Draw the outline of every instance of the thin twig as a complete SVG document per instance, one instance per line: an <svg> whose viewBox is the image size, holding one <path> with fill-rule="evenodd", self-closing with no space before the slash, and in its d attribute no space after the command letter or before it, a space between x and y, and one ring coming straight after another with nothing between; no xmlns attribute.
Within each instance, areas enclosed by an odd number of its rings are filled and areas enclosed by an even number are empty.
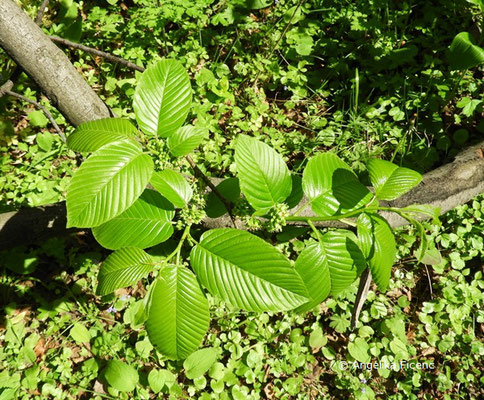
<svg viewBox="0 0 484 400"><path fill-rule="evenodd" d="M146 69L120 57L92 48L61 38L54 36L48 36L53 42L84 51L91 54L96 55L105 59L108 61L126 66L128 68L142 72Z"/></svg>
<svg viewBox="0 0 484 400"><path fill-rule="evenodd" d="M200 169L195 163L191 157L187 155L186 158L194 172L196 176L200 177L217 197L218 197L223 204L227 210L233 224L235 228L237 228L236 219L232 212L232 207L230 203L219 191L211 181Z"/></svg>
<svg viewBox="0 0 484 400"><path fill-rule="evenodd" d="M49 3L49 0L44 0L40 7L38 11L38 13L35 19L35 23L39 26L41 25L43 16L47 7Z"/></svg>
<svg viewBox="0 0 484 400"><path fill-rule="evenodd" d="M357 294L351 320L351 327L353 330L359 321L359 317L368 294L372 277L370 270L366 268L361 275Z"/></svg>
<svg viewBox="0 0 484 400"><path fill-rule="evenodd" d="M15 92L9 90L5 90L5 94L19 99L29 103L33 105L44 113L51 123L63 141L66 142L66 137L57 124L54 119L50 112L43 106L37 102L30 99L22 95Z"/></svg>

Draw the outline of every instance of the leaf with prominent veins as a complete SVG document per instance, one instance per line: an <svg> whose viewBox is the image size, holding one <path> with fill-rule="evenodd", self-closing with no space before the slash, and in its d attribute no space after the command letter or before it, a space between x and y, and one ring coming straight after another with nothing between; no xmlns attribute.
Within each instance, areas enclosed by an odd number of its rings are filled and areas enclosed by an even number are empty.
<svg viewBox="0 0 484 400"><path fill-rule="evenodd" d="M153 162L150 156L143 153L139 144L129 140L124 140L105 145L92 154L75 173L67 190L67 227L74 227L85 228L98 226L119 215L131 206L141 194L149 181L153 172Z"/></svg>

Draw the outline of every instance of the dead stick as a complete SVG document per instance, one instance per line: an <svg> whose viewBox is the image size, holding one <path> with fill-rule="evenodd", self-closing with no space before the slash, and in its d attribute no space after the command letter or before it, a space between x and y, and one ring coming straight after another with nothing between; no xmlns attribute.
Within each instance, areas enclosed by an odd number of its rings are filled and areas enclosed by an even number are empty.
<svg viewBox="0 0 484 400"><path fill-rule="evenodd" d="M63 141L66 142L66 137L57 124L54 119L50 112L43 106L37 102L15 92L13 92L9 90L5 90L4 92L5 94L19 99L29 103L33 105L44 113L51 123ZM1 94L1 89L0 92Z"/></svg>
<svg viewBox="0 0 484 400"><path fill-rule="evenodd" d="M142 72L146 69L120 57L92 48L88 47L84 45L69 41L69 40L61 38L54 36L48 36L53 42L84 51L91 54L96 55L105 59L111 62L120 64L132 69Z"/></svg>
<svg viewBox="0 0 484 400"><path fill-rule="evenodd" d="M191 157L187 155L186 158L190 165L194 171L195 175L199 176L220 200L226 208L228 213L235 228L237 228L236 219L232 212L232 207L230 203L219 191L211 181L200 169L195 163Z"/></svg>
<svg viewBox="0 0 484 400"><path fill-rule="evenodd" d="M359 316L362 310L364 304L366 300L369 290L372 277L369 268L366 268L361 275L357 294L356 296L354 308L352 313L351 324L351 328L354 329L359 320Z"/></svg>
<svg viewBox="0 0 484 400"><path fill-rule="evenodd" d="M49 0L44 0L40 7L37 15L35 19L35 23L39 26L41 25L43 16L47 7L49 3Z"/></svg>

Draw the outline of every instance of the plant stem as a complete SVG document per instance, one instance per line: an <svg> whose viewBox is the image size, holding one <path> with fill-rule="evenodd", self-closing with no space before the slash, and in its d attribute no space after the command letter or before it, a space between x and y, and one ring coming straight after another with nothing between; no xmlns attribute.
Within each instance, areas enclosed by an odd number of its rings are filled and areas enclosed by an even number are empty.
<svg viewBox="0 0 484 400"><path fill-rule="evenodd" d="M191 225L187 225L185 228L181 238L176 248L171 254L167 256L165 262L169 262L175 255L177 259L177 264L179 264L179 260L181 249L183 245L186 238L190 235L189 230L190 232Z"/></svg>
<svg viewBox="0 0 484 400"><path fill-rule="evenodd" d="M387 211L394 212L405 218L405 214L400 211L400 209L392 207L384 207L376 206L374 207L363 207L343 214L331 216L321 217L310 217L290 216L285 219L288 221L295 221L306 222L309 224L310 221L317 222L323 221L344 220L342 219L353 217L360 214L364 212L370 212Z"/></svg>
<svg viewBox="0 0 484 400"><path fill-rule="evenodd" d="M308 223L308 224L316 235L319 241L321 238L321 237L320 233L315 226L311 221L307 221Z"/></svg>

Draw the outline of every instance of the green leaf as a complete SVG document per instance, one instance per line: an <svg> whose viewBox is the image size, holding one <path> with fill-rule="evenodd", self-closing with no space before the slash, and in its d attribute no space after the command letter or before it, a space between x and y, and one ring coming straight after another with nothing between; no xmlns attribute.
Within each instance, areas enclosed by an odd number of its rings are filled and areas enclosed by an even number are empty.
<svg viewBox="0 0 484 400"><path fill-rule="evenodd" d="M372 257L374 250L374 228L372 220L368 215L363 213L358 217L357 224L357 229L358 241L365 258L368 259Z"/></svg>
<svg viewBox="0 0 484 400"><path fill-rule="evenodd" d="M386 290L390 279L391 271L396 255L396 244L394 236L390 227L385 219L375 214L362 214L358 217L357 224L358 235L363 248L364 254L368 254L367 258L373 279L382 291ZM365 240L361 237L369 235Z"/></svg>
<svg viewBox="0 0 484 400"><path fill-rule="evenodd" d="M170 265L163 268L160 272L159 277L155 282L149 296L148 317L145 324L150 340L157 349L166 356L173 359L184 359L199 347L209 327L209 307L207 299L202 291L194 274L186 268Z"/></svg>
<svg viewBox="0 0 484 400"><path fill-rule="evenodd" d="M416 253L416 258L418 259L419 263L423 258L428 248L428 240L426 235L424 226L418 221L407 217L408 220L413 224L414 224L417 230L419 238L420 238L420 243L418 248L415 253Z"/></svg>
<svg viewBox="0 0 484 400"><path fill-rule="evenodd" d="M263 211L267 211L277 203L282 202L291 194L292 182L290 173L282 158L276 151L266 144L245 135L238 135L235 147L235 158L237 173L240 183L240 187L243 194L254 209Z"/></svg>
<svg viewBox="0 0 484 400"><path fill-rule="evenodd" d="M371 159L367 165L371 181L375 189L375 194L378 199L383 200L393 200L401 196L420 183L423 177L417 172L407 168L400 167L390 162L377 159Z"/></svg>
<svg viewBox="0 0 484 400"><path fill-rule="evenodd" d="M47 131L45 132L36 136L36 141L39 148L46 152L47 152L51 151L53 142L55 141L54 136L49 132Z"/></svg>
<svg viewBox="0 0 484 400"><path fill-rule="evenodd" d="M439 218L441 208L426 204L421 205L417 204L413 204L400 209L402 213L407 214L413 215L418 214L426 215L431 217L433 223L440 226L441 224Z"/></svg>
<svg viewBox="0 0 484 400"><path fill-rule="evenodd" d="M195 379L200 377L204 375L212 366L215 362L217 358L217 352L212 348L204 348L206 349L201 349L193 353L184 361L183 366L186 371L187 378L191 379Z"/></svg>
<svg viewBox="0 0 484 400"><path fill-rule="evenodd" d="M314 349L318 350L322 347L325 346L328 340L326 336L325 336L321 327L317 325L311 333L309 339L309 344L312 349Z"/></svg>
<svg viewBox="0 0 484 400"><path fill-rule="evenodd" d="M323 301L330 294L335 295L342 291L354 282L366 266L365 258L357 244L357 238L353 233L343 230L336 230L327 233L321 236L319 242L309 244L298 257L295 267L297 271L303 279L310 295L313 300L295 310L299 312L310 310Z"/></svg>
<svg viewBox="0 0 484 400"><path fill-rule="evenodd" d="M440 252L437 248L433 247L431 247L426 249L423 255L420 259L419 261L424 264L429 265L436 265L441 263L442 261L442 257ZM418 250L415 255L418 256Z"/></svg>
<svg viewBox="0 0 484 400"><path fill-rule="evenodd" d="M145 189L141 196L133 203L133 205L121 214L105 223L92 229L93 234L96 239L103 247L114 250L130 246L144 249L165 241L173 234L174 230L171 222L175 214L173 205L159 193L153 190Z"/></svg>
<svg viewBox="0 0 484 400"><path fill-rule="evenodd" d="M247 232L227 228L208 231L203 234L199 243L192 249L190 257L191 264L197 276L205 287L213 294L233 305L249 311L280 311L292 309L308 301L308 295L303 282L286 257L275 248L263 240Z"/></svg>
<svg viewBox="0 0 484 400"><path fill-rule="evenodd" d="M135 91L133 102L133 106L138 124L142 131L147 134L156 135L163 137L168 137L181 127L187 116L190 109L192 98L192 91L189 77L185 69L178 61L165 59L158 62L148 68L141 76Z"/></svg>
<svg viewBox="0 0 484 400"><path fill-rule="evenodd" d="M470 34L467 32L461 32L455 36L450 46L449 53L449 60L452 70L463 70L472 68L481 64L484 62L484 49L474 44Z"/></svg>
<svg viewBox="0 0 484 400"><path fill-rule="evenodd" d="M175 171L166 169L162 171L153 173L150 184L177 208L183 208L190 200L192 198L193 192L189 184L181 174Z"/></svg>
<svg viewBox="0 0 484 400"><path fill-rule="evenodd" d="M206 136L205 132L200 128L194 126L188 125L180 128L168 138L167 143L171 153L176 157L183 156L189 153L199 146L202 142Z"/></svg>
<svg viewBox="0 0 484 400"><path fill-rule="evenodd" d="M291 209L295 207L299 204L302 199L304 194L302 188L302 180L301 176L294 174L291 175L292 185L292 189L290 195L286 198L285 202L289 207Z"/></svg>
<svg viewBox="0 0 484 400"><path fill-rule="evenodd" d="M28 114L28 118L29 120L31 125L35 127L46 127L49 121L48 120L45 116L43 112L39 110L34 110L36 111L33 111Z"/></svg>
<svg viewBox="0 0 484 400"><path fill-rule="evenodd" d="M371 361L371 358L369 354L369 346L367 342L362 338L356 338L354 342L348 343L348 350L351 356L356 360L360 362L367 363Z"/></svg>
<svg viewBox="0 0 484 400"><path fill-rule="evenodd" d="M67 139L67 145L71 150L83 153L94 152L106 144L130 138L134 138L137 134L137 129L127 120L119 118L107 118L87 122L80 125L76 129Z"/></svg>
<svg viewBox="0 0 484 400"><path fill-rule="evenodd" d="M297 308L295 312L304 312L310 310L325 300L330 293L331 289L330 274L327 261L320 243L314 242L307 245L305 249L299 254L295 264L295 268L304 282L311 299L311 301Z"/></svg>
<svg viewBox="0 0 484 400"><path fill-rule="evenodd" d="M134 247L128 247L116 251L107 257L101 267L98 277L99 283L97 289L97 295L105 295L110 293L117 289L133 285L154 269L154 263L152 258L142 250Z"/></svg>
<svg viewBox="0 0 484 400"><path fill-rule="evenodd" d="M154 369L149 372L148 379L149 384L154 393L159 393L164 387L171 388L175 382L176 378L174 374L170 371L165 369L159 370L154 370Z"/></svg>
<svg viewBox="0 0 484 400"><path fill-rule="evenodd" d="M148 155L143 154L139 145L131 141L121 141L105 145L90 156L75 173L72 179L67 192L67 227L95 227L119 215L131 206L141 194L151 177L154 167L151 159Z"/></svg>
<svg viewBox="0 0 484 400"><path fill-rule="evenodd" d="M220 194L226 198L229 202L235 203L240 197L240 191L239 180L236 178L227 178L218 184L216 187ZM206 206L205 210L207 214L210 218L217 218L227 213L225 206L219 198L212 192L210 192L207 197Z"/></svg>
<svg viewBox="0 0 484 400"><path fill-rule="evenodd" d="M89 332L85 326L83 324L79 323L75 323L71 329L70 331L70 335L76 342L77 343L89 343L91 337L90 336Z"/></svg>
<svg viewBox="0 0 484 400"><path fill-rule="evenodd" d="M134 390L139 380L139 375L135 368L132 367L119 360L110 360L108 363L104 372L104 376L109 385L114 388L122 392L129 392Z"/></svg>
<svg viewBox="0 0 484 400"><path fill-rule="evenodd" d="M371 192L363 185L358 180L356 176L348 165L334 154L330 153L322 153L309 160L308 164L304 170L302 182L303 191L310 200L313 211L320 216L331 216L345 213L360 208L366 204L371 200L372 196Z"/></svg>

